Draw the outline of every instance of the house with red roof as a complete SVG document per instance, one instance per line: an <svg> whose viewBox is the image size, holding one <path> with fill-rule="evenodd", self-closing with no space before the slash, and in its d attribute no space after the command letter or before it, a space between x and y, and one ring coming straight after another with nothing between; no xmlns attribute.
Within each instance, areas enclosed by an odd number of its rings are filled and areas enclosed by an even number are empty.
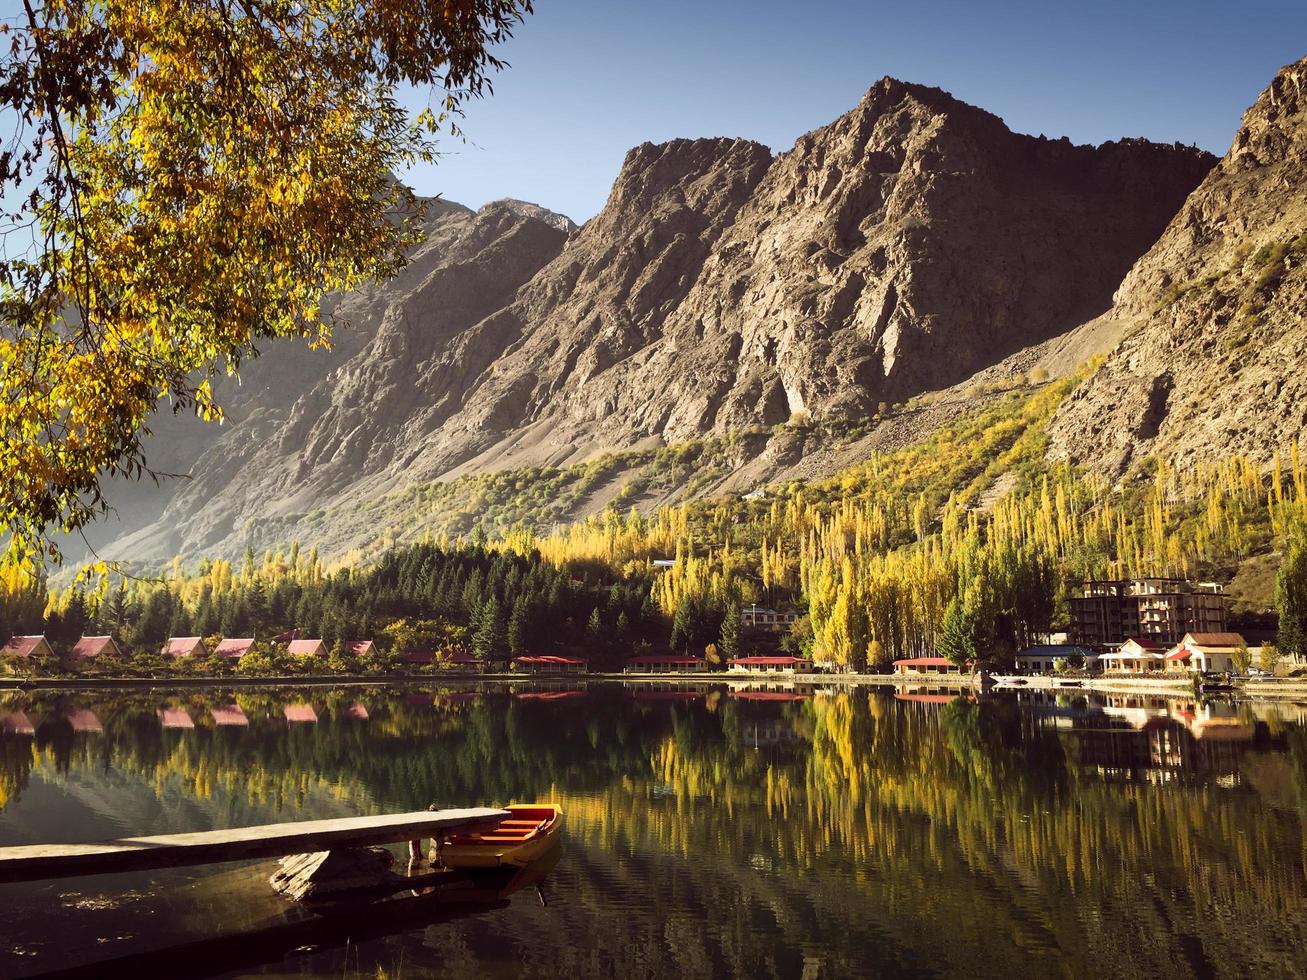
<svg viewBox="0 0 1307 980"><path fill-rule="evenodd" d="M663 673L690 673L706 670L706 661L702 658L690 656L662 655L647 655L628 658L624 664L623 671L628 674Z"/></svg>
<svg viewBox="0 0 1307 980"><path fill-rule="evenodd" d="M449 648L441 650L406 650L402 655L406 664L417 667L432 665L445 669L481 671L484 667L484 662L464 650L457 648Z"/></svg>
<svg viewBox="0 0 1307 980"><path fill-rule="evenodd" d="M200 637L173 637L168 639L161 652L164 657L171 658L177 658L189 656L194 657L204 657L207 652Z"/></svg>
<svg viewBox="0 0 1307 980"><path fill-rule="evenodd" d="M217 656L233 659L239 659L255 647L257 641L253 638L224 638L216 645L215 652Z"/></svg>
<svg viewBox="0 0 1307 980"><path fill-rule="evenodd" d="M573 674L584 673L588 671L588 661L584 659L553 655L523 656L512 659L513 669L533 674Z"/></svg>
<svg viewBox="0 0 1307 980"><path fill-rule="evenodd" d="M1099 659L1105 674L1137 674L1164 670L1166 665L1166 648L1164 644L1145 639L1130 638L1123 642L1118 649L1100 655Z"/></svg>
<svg viewBox="0 0 1307 980"><path fill-rule="evenodd" d="M784 673L809 672L812 668L812 661L791 656L747 656L734 658L728 660L728 669L732 672L763 673Z"/></svg>
<svg viewBox="0 0 1307 980"><path fill-rule="evenodd" d="M32 635L30 636L13 636L0 649L0 656L9 656L27 659L34 656L53 657L53 651L47 639L42 635Z"/></svg>
<svg viewBox="0 0 1307 980"><path fill-rule="evenodd" d="M963 673L963 668L944 657L936 656L919 656L921 657L904 658L893 661L893 666L895 673L906 676L919 675L936 675L959 674Z"/></svg>
<svg viewBox="0 0 1307 980"><path fill-rule="evenodd" d="M1192 671L1200 673L1236 673L1235 659L1246 645L1243 635L1235 632L1192 632L1186 634L1177 646L1166 654L1166 665L1169 670Z"/></svg>
<svg viewBox="0 0 1307 980"><path fill-rule="evenodd" d="M326 657L327 651L322 639L296 639L289 642L287 646L287 653L292 656L304 658L317 657Z"/></svg>
<svg viewBox="0 0 1307 980"><path fill-rule="evenodd" d="M346 653L357 657L375 653L377 648L373 640L368 639L366 640L350 640L342 642L342 647Z"/></svg>
<svg viewBox="0 0 1307 980"><path fill-rule="evenodd" d="M35 735L35 727L26 713L21 711L0 714L0 734L13 735Z"/></svg>
<svg viewBox="0 0 1307 980"><path fill-rule="evenodd" d="M73 662L93 660L103 656L122 656L121 650L111 636L82 636L70 651L68 659Z"/></svg>

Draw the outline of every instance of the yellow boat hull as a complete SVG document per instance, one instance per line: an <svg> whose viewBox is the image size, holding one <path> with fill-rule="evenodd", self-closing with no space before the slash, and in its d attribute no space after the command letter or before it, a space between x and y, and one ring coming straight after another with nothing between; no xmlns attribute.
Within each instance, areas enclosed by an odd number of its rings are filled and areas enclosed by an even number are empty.
<svg viewBox="0 0 1307 980"><path fill-rule="evenodd" d="M473 834L456 834L443 843L440 849L440 861L449 868L484 869L510 866L524 867L548 853L560 836L563 820L561 807L556 804L522 805L513 804L505 808L512 814L493 831Z"/></svg>

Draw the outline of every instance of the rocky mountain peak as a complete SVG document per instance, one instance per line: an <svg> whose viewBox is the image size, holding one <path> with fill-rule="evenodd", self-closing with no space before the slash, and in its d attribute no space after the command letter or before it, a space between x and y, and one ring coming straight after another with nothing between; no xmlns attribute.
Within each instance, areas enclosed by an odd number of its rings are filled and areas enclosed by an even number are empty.
<svg viewBox="0 0 1307 980"><path fill-rule="evenodd" d="M1059 413L1052 430L1054 454L1077 459L1114 477L1125 476L1136 459L1156 454L1178 465L1204 462L1214 453L1242 452L1264 461L1307 430L1307 377L1303 361L1307 343L1307 149L1307 59L1283 68L1245 115L1228 154L1187 199L1158 241L1137 261L1123 281L1106 319L1123 324L1126 334L1104 364Z"/></svg>
<svg viewBox="0 0 1307 980"><path fill-rule="evenodd" d="M545 223L569 235L578 230L578 226L568 216L547 209L537 204L513 198L502 198L485 204L480 211L484 212L495 209L502 209L517 216L531 218Z"/></svg>

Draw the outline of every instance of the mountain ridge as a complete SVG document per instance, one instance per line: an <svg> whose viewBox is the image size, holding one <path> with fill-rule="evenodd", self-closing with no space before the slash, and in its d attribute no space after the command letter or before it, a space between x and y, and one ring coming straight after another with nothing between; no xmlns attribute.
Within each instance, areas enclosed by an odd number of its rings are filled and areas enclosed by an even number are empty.
<svg viewBox="0 0 1307 980"><path fill-rule="evenodd" d="M428 218L427 239L397 279L338 301L350 322L330 368L271 398L271 404L232 414L232 425L193 459L192 478L171 494L159 517L105 545L106 556L162 559L174 553L226 553L268 544L259 522L282 534L324 507L349 506L407 486L487 471L577 463L602 455L751 432L736 448L733 466L755 483L794 466L796 424L873 418L886 405L952 386L1105 311L1125 272L1156 238L1216 159L1191 148L1126 139L1091 147L1011 133L999 118L936 89L886 78L873 85L854 109L778 154L753 141L724 138L644 143L629 151L603 210L579 228L540 207L506 198L474 211L445 202ZM314 525L327 553L353 545Z"/></svg>

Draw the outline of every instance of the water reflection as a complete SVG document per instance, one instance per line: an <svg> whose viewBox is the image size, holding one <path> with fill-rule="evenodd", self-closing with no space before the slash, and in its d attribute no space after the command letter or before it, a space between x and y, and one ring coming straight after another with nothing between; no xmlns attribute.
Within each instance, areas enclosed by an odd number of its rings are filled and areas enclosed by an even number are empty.
<svg viewBox="0 0 1307 980"><path fill-rule="evenodd" d="M568 853L550 880L557 897L468 919L403 946L411 972L439 965L470 976L511 968L518 975L724 976L1001 974L1033 966L1073 974L1296 975L1307 930L1303 819L1307 811L1307 706L1038 691L976 699L936 689L838 691L757 685L739 691L689 683L664 687L562 686L483 689L205 692L173 696L20 694L0 699L0 840L85 839L108 811L122 816L122 832L169 832L278 819L549 798L567 810ZM123 930L110 909L98 918L83 910L60 921L87 955L105 955L102 935ZM51 892L0 890L0 934L32 933L31 910ZM151 913L180 931L237 927L236 921L198 923L158 892ZM389 969L396 941L376 939L354 953ZM308 971L342 974L342 961L327 954ZM0 973L34 968L0 952ZM125 825L145 813L149 827Z"/></svg>

